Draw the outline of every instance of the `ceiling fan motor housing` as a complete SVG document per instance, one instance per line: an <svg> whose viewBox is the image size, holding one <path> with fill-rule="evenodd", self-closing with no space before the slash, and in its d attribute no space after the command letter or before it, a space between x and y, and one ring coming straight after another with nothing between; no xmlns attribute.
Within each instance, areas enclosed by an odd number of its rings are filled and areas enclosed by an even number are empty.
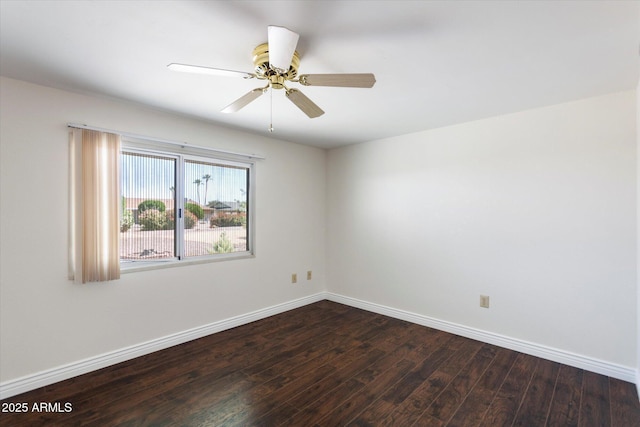
<svg viewBox="0 0 640 427"><path fill-rule="evenodd" d="M253 50L253 57L254 69L257 77L261 79L268 79L271 83L271 87L275 89L281 89L285 80L291 80L296 78L300 62L299 53L295 51L292 58L291 64L288 71L284 73L280 73L270 67L269 62L269 50L268 43L262 43Z"/></svg>

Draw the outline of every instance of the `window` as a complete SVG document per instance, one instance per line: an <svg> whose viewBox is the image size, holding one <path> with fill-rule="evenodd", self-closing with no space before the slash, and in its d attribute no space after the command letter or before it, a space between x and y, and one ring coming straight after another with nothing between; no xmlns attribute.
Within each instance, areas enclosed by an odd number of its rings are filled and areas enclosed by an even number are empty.
<svg viewBox="0 0 640 427"><path fill-rule="evenodd" d="M120 263L123 268L153 263L210 260L250 255L252 251L251 181L253 164L230 156L221 158L208 150L151 144L123 138L120 158L121 162Z"/></svg>

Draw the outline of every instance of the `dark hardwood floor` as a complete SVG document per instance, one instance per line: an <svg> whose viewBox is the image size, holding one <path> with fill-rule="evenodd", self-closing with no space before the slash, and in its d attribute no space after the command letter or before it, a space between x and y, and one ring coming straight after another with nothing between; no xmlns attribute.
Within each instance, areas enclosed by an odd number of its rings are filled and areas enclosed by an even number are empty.
<svg viewBox="0 0 640 427"><path fill-rule="evenodd" d="M418 426L640 426L640 403L633 384L410 323L327 301L307 306L23 394L3 401L3 411L12 403L28 403L28 413L0 413L0 426L67 426L84 425L107 426ZM37 412L40 402L50 403L49 409L72 410L68 412Z"/></svg>

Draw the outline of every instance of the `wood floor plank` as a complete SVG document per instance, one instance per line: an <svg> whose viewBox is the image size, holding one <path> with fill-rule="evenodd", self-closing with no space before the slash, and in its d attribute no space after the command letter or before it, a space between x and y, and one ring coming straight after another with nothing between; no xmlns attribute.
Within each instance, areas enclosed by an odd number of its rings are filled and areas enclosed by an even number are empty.
<svg viewBox="0 0 640 427"><path fill-rule="evenodd" d="M237 401L232 411L224 411L220 414L215 414L222 419L227 420L224 424L233 425L252 425L248 422L253 421L257 424L263 424L268 421L273 423L277 420L285 420L299 412L299 408L289 405L286 401L286 396L296 393L307 388L320 379L334 372L335 368L331 365L325 364L312 373L306 372L294 372L288 375L282 382L280 377L275 381L271 381L269 387L258 386L249 390L241 401ZM266 389L267 393L261 394Z"/></svg>
<svg viewBox="0 0 640 427"><path fill-rule="evenodd" d="M534 357L330 301L316 303L221 332L3 400L4 412L0 413L0 427L77 426L276 426L328 427L349 425L390 426L543 426L640 426L640 403L633 384ZM9 413L9 404L25 402L30 410L25 413ZM41 412L30 408L43 402L45 410ZM69 403L72 412L55 412Z"/></svg>
<svg viewBox="0 0 640 427"><path fill-rule="evenodd" d="M573 427L578 425L583 374L583 370L573 367L563 365L560 368L547 423L548 427Z"/></svg>
<svg viewBox="0 0 640 427"><path fill-rule="evenodd" d="M438 367L448 360L451 355L447 348L439 349L426 358L422 364L418 366L417 370L408 376L406 381L401 382L391 390L383 395L382 399L395 405L400 403L406 399L414 390L434 373ZM452 358L454 359L451 364L447 364L442 370L446 370L455 364L456 356L464 357L468 360L474 356L481 347L481 343L477 342L469 342L467 346L457 351Z"/></svg>
<svg viewBox="0 0 640 427"><path fill-rule="evenodd" d="M472 390L457 409L454 416L447 424L450 426L458 426L462 427L480 424L495 395L498 391L516 359L518 353L504 349L500 349L491 364L485 371Z"/></svg>
<svg viewBox="0 0 640 427"><path fill-rule="evenodd" d="M538 364L537 368L526 392L525 397L519 409L514 422L514 426L521 426L525 427L541 425L540 426L546 425L552 398L557 379L560 366L558 363L546 360L540 360Z"/></svg>
<svg viewBox="0 0 640 427"><path fill-rule="evenodd" d="M422 362L426 357L439 348L445 342L451 340L451 335L413 324L401 325L399 329L391 331L392 337L384 341L377 340L376 348L383 350L397 359L405 359L413 361L417 364Z"/></svg>
<svg viewBox="0 0 640 427"><path fill-rule="evenodd" d="M255 418L274 418L271 412L278 408L284 407L289 408L287 400L303 392L314 384L332 374L342 366L350 363L370 351L372 346L366 345L361 345L347 350L337 348L315 359L286 372L266 382L260 384L251 392L252 400L247 402L254 410L253 412L263 414ZM297 412L300 408L292 407Z"/></svg>
<svg viewBox="0 0 640 427"><path fill-rule="evenodd" d="M447 386L454 377L440 370L437 370L407 397L403 402L395 406L389 415L384 419L380 421L380 425L391 427L398 425L413 425L423 414L428 407ZM431 419L432 417L426 415L426 418Z"/></svg>
<svg viewBox="0 0 640 427"><path fill-rule="evenodd" d="M315 369L302 369L292 372L290 371L285 375L277 377L259 386L255 389L253 394L258 397L252 404L256 412L261 412L266 417L273 418L273 411L277 411L281 406L292 407L298 412L299 407L291 405L288 401L301 394L304 393L316 384L322 381L333 374L338 370L350 365L365 355L373 349L368 345L362 345L338 355L321 366Z"/></svg>
<svg viewBox="0 0 640 427"><path fill-rule="evenodd" d="M535 371L539 360L535 357L523 354L519 354L511 369L496 396L485 414L480 426L484 427L507 426L511 426Z"/></svg>
<svg viewBox="0 0 640 427"><path fill-rule="evenodd" d="M243 372L257 380L267 381L297 366L314 359L332 349L338 347L356 344L349 336L336 335L330 330L318 335L315 342L311 343L304 341L295 346L267 357L262 358L255 363L242 368Z"/></svg>
<svg viewBox="0 0 640 427"><path fill-rule="evenodd" d="M426 359L399 382L389 389L377 400L375 405L370 405L352 421L353 425L376 425L388 417L412 394L437 370L440 365L444 365L442 371L458 370L480 349L481 343L470 340L453 339L448 342L448 346L442 347L433 352ZM457 350L453 350L460 341L464 344Z"/></svg>
<svg viewBox="0 0 640 427"><path fill-rule="evenodd" d="M321 425L326 426L339 426L344 425L362 411L362 409L376 401L380 394L398 382L416 365L413 361L400 358L403 350L393 351L374 363L369 367L355 375L354 379L363 384L363 388L349 398L345 399L337 405L329 410L325 409L325 415L315 422Z"/></svg>
<svg viewBox="0 0 640 427"><path fill-rule="evenodd" d="M255 385L241 374L234 373L233 378L223 378L216 381L211 381L205 377L199 378L196 382L185 384L181 386L159 394L150 395L143 393L139 394L149 398L139 401L137 405L127 405L125 400L122 404L114 403L108 412L101 411L90 417L84 413L75 419L81 422L105 426L117 425L130 421L137 421L142 425L158 424L162 421L166 422L173 419L186 417L193 413L197 413L201 408L216 407L220 410L226 410L236 399Z"/></svg>
<svg viewBox="0 0 640 427"><path fill-rule="evenodd" d="M610 396L609 391L609 382L607 377L590 372L584 371L583 382L579 419L578 426L582 427L593 426L611 426L611 406L609 400Z"/></svg>
<svg viewBox="0 0 640 427"><path fill-rule="evenodd" d="M393 326L393 319L375 314L374 316L369 318L365 317L363 319L364 325L360 328L354 329L347 323L340 322L340 328L336 328L336 333L342 333L346 334L352 338L364 342L369 341L377 336L383 336L388 327ZM371 313L367 314L371 316Z"/></svg>
<svg viewBox="0 0 640 427"><path fill-rule="evenodd" d="M230 419L228 425L231 426L241 426L264 427L269 427L281 425L290 419L294 417L298 410L286 404L279 406L278 411L273 411L267 414L250 414L249 416L245 416L238 420L236 419Z"/></svg>
<svg viewBox="0 0 640 427"><path fill-rule="evenodd" d="M480 378L493 361L499 348L489 344L485 344L469 361L469 362L454 378L451 382L426 410L425 415L438 419L445 423L450 420ZM419 418L418 424L422 423Z"/></svg>
<svg viewBox="0 0 640 427"><path fill-rule="evenodd" d="M307 362L282 372L277 376L265 381L261 379L255 393L261 396L265 396L276 392L283 393L283 390L289 390L290 394L293 390L306 388L306 385L316 381L335 371L340 363L358 355L370 347L366 345L350 350L346 351L340 347L332 349Z"/></svg>
<svg viewBox="0 0 640 427"><path fill-rule="evenodd" d="M635 385L631 383L612 378L609 378L610 399L612 426L628 426L639 425L637 420L640 420L640 400Z"/></svg>
<svg viewBox="0 0 640 427"><path fill-rule="evenodd" d="M424 381L402 402L396 405L386 419L379 421L380 425L386 426L405 425L413 425L416 421L433 401L451 381L454 376L447 372L458 371L464 363L463 358L455 356L455 351L461 349L460 342L469 345L474 345L474 341L460 340L460 337L450 336L435 342L433 347L437 349L442 347L447 349L450 357L443 363Z"/></svg>
<svg viewBox="0 0 640 427"><path fill-rule="evenodd" d="M341 368L304 390L304 393L300 393L287 401L287 403L296 408L303 408L318 400L323 395L327 393L331 393L339 386L358 373L364 370L372 364L384 356L384 352L378 349L373 349L368 353Z"/></svg>
<svg viewBox="0 0 640 427"><path fill-rule="evenodd" d="M317 397L315 401L303 408L290 419L284 421L279 425L302 425L309 426L315 424L332 412L345 401L350 399L353 395L361 392L366 385L354 378L350 378L335 388L329 393L324 393Z"/></svg>

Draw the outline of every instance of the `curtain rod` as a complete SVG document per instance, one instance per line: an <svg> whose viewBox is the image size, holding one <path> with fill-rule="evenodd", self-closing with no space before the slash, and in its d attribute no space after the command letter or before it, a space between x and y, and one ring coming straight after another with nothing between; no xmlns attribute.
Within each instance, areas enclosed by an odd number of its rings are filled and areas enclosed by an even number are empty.
<svg viewBox="0 0 640 427"><path fill-rule="evenodd" d="M182 142L163 139L125 132L118 131L99 127L89 126L84 124L68 123L67 127L80 129L84 129L117 134L123 137L126 137L154 142L169 144L179 146L183 148L191 148L204 150L224 154L249 158L252 159L265 160L264 156L252 154L241 153L213 148L193 145L186 142Z"/></svg>

